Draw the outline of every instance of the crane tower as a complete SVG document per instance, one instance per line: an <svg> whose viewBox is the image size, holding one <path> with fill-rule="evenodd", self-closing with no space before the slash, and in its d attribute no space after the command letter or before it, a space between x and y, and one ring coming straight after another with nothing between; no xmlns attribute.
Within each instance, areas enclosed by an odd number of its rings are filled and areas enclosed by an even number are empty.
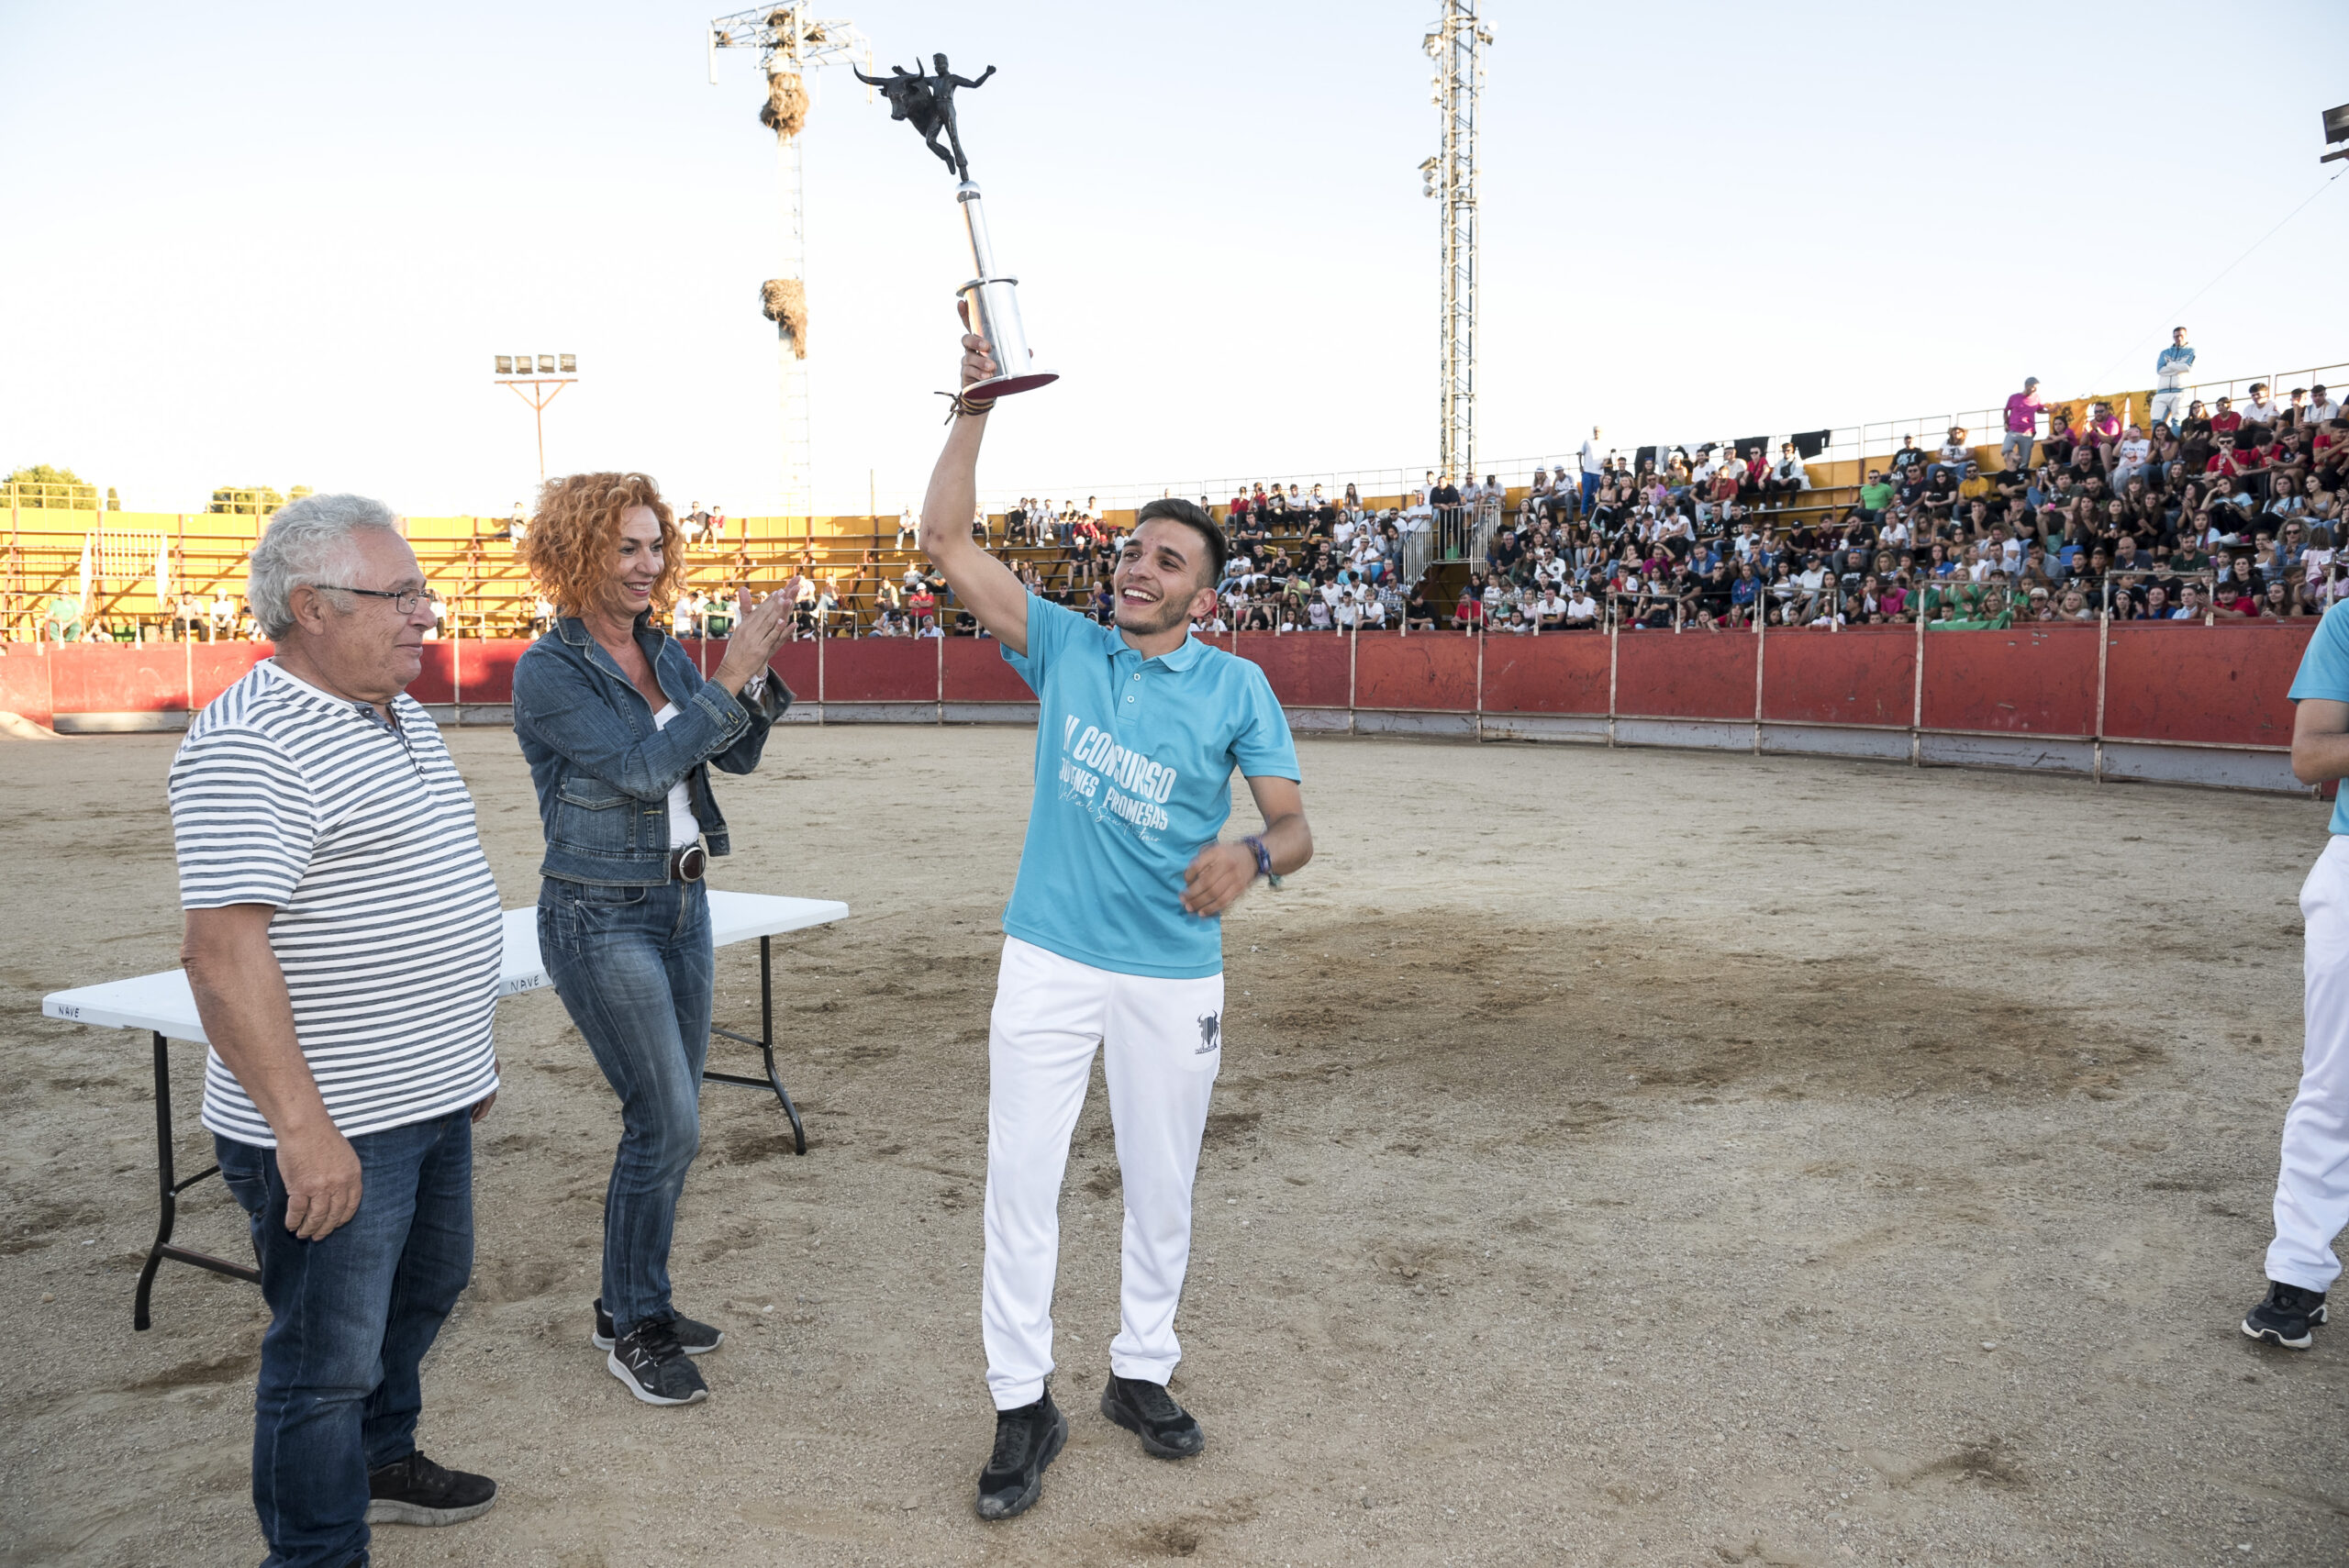
<svg viewBox="0 0 2349 1568"><path fill-rule="evenodd" d="M1478 15L1479 0L1445 0L1442 15L1428 29L1422 46L1435 64L1432 95L1442 120L1441 151L1421 164L1425 195L1441 202L1442 309L1440 328L1439 449L1441 468L1460 483L1467 483L1475 464L1475 386L1476 319L1476 113L1481 80L1481 48L1492 45L1492 35Z"/></svg>
<svg viewBox="0 0 2349 1568"><path fill-rule="evenodd" d="M717 84L718 50L756 49L768 90L759 118L777 138L783 243L777 274L762 284L762 313L777 324L782 403L783 506L785 515L811 518L813 484L807 357L809 324L805 278L806 250L800 139L810 104L805 78L808 68L861 55L870 68L870 49L861 33L844 20L817 18L804 0L781 1L711 20L706 37L711 83Z"/></svg>

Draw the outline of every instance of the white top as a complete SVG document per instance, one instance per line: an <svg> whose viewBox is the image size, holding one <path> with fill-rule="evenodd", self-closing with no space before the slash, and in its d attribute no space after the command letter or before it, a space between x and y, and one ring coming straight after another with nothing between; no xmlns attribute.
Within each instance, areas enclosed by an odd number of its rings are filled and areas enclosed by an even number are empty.
<svg viewBox="0 0 2349 1568"><path fill-rule="evenodd" d="M682 778L667 791L666 802L670 848L674 850L692 845L699 841L702 829L692 806L689 785L685 778ZM657 729L663 729L679 715L674 704L665 704L653 715Z"/></svg>
<svg viewBox="0 0 2349 1568"><path fill-rule="evenodd" d="M412 1124L477 1103L498 1086L491 1027L500 954L499 905L469 795L428 714L405 694L393 700L394 728L370 707L328 694L284 671L273 660L262 662L195 717L170 771L168 787L184 909L259 905L274 907L267 936L286 980L298 1041L333 1123L347 1137ZM250 1144L273 1148L274 1135L243 1087L215 1051L208 1058L201 1122L212 1132Z"/></svg>

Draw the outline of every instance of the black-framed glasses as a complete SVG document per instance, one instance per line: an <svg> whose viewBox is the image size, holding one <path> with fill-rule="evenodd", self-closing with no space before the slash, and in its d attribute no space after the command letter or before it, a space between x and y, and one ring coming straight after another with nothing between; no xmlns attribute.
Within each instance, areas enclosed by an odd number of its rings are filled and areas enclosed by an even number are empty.
<svg viewBox="0 0 2349 1568"><path fill-rule="evenodd" d="M391 601L397 614L405 616L414 613L419 604L429 604L437 606L443 603L441 597L431 589L373 590L355 587L320 584L312 585L321 590L349 593Z"/></svg>

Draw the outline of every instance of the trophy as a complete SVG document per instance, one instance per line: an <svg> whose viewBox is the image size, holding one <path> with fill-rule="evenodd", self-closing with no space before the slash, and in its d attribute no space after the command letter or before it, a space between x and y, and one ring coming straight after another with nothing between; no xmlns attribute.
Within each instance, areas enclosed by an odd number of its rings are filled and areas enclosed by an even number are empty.
<svg viewBox="0 0 2349 1568"><path fill-rule="evenodd" d="M889 77L872 77L851 68L859 80L877 88L891 105L893 120L907 120L924 138L926 146L958 176L957 198L965 221L975 276L957 292L968 328L985 340L997 374L963 389L963 397L984 401L1040 387L1058 379L1058 373L1036 369L1025 341L1015 292L1016 277L996 274L978 184L972 181L959 139L953 95L957 89L976 89L996 72L992 64L975 80L960 77L950 70L946 54L933 55L934 75L894 66Z"/></svg>

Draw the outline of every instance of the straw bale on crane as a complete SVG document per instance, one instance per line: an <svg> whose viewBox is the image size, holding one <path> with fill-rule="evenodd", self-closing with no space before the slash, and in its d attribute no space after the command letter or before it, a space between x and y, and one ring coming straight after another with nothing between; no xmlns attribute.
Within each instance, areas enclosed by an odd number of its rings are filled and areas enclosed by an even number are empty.
<svg viewBox="0 0 2349 1568"><path fill-rule="evenodd" d="M795 356L803 359L807 357L807 318L804 282L795 279L771 279L764 283L762 290L763 314L778 324L780 330L791 339Z"/></svg>

